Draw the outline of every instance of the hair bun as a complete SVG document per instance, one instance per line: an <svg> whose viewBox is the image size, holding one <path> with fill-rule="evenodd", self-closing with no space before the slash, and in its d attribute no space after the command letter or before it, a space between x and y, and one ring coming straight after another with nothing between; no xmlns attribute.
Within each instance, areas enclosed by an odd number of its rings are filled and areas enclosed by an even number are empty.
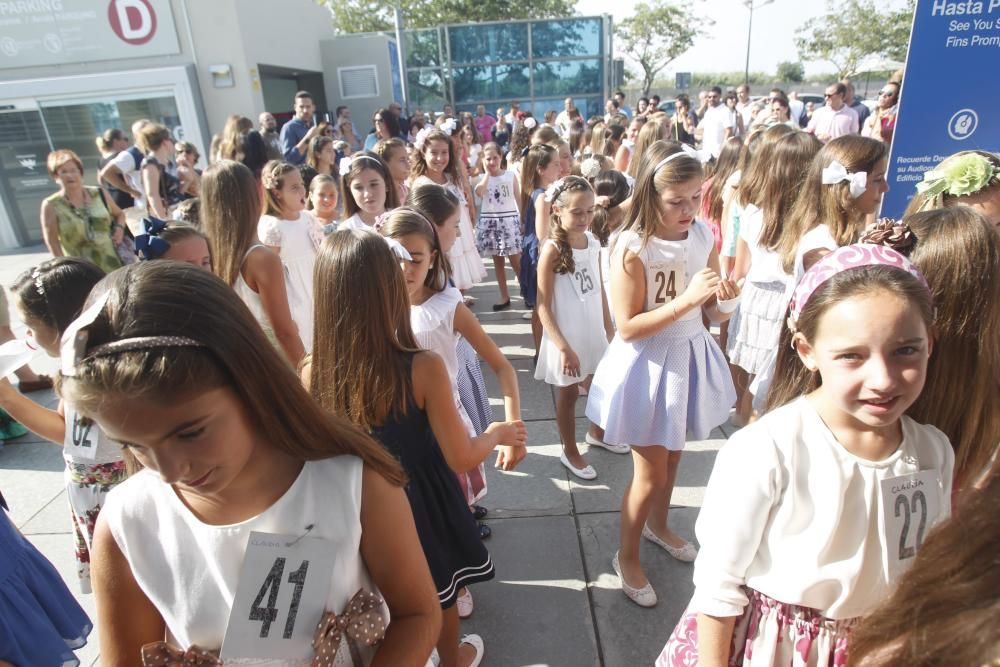
<svg viewBox="0 0 1000 667"><path fill-rule="evenodd" d="M864 231L858 242L885 246L890 248L907 257L916 246L918 239L905 223L888 218L881 218L873 225Z"/></svg>

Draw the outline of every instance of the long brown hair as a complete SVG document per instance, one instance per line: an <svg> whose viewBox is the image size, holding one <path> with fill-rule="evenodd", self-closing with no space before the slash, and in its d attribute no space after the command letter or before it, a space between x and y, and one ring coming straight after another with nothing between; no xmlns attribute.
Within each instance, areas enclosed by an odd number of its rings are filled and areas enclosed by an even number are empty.
<svg viewBox="0 0 1000 667"><path fill-rule="evenodd" d="M392 211L379 230L382 235L389 238L398 239L406 236L415 235L424 238L435 256L427 261L440 263L446 262L445 254L442 250L436 228L421 212L405 207L401 207ZM438 268L431 266L423 284L435 292L442 292L448 285L449 273Z"/></svg>
<svg viewBox="0 0 1000 667"><path fill-rule="evenodd" d="M791 132L765 148L757 167L763 174L759 182L759 189L752 193L753 198L746 202L756 205L763 212L763 223L757 244L769 250L775 250L782 235L783 227L807 173L812 160L821 147L821 143L811 134L803 132Z"/></svg>
<svg viewBox="0 0 1000 667"><path fill-rule="evenodd" d="M973 489L960 499L960 510L934 529L918 551L912 565L897 583L892 595L862 621L852 634L847 658L849 667L876 667L892 665L974 667L999 664L1000 655L1000 540L1000 470L994 470L981 489Z"/></svg>
<svg viewBox="0 0 1000 667"><path fill-rule="evenodd" d="M872 265L847 269L833 275L814 291L800 314L796 323L797 330L811 343L815 343L819 326L823 316L831 307L847 299L864 296L883 291L902 298L912 306L918 308L928 328L933 325L934 313L931 298L926 287L914 276L900 268L883 265ZM772 383L767 398L767 411L773 410L817 389L823 383L819 372L811 371L805 367L792 343L794 334L788 326L782 326L778 346L777 360ZM787 321L790 309L786 309L786 317L782 319L783 323ZM873 321L870 326L879 326Z"/></svg>
<svg viewBox="0 0 1000 667"><path fill-rule="evenodd" d="M270 160L265 165L262 171L261 177L264 193L264 214L279 217L283 214L281 204L276 194L283 186L285 177L292 172L298 173L298 168L292 164L278 160Z"/></svg>
<svg viewBox="0 0 1000 667"><path fill-rule="evenodd" d="M799 242L806 233L821 224L826 224L838 246L848 245L856 241L863 227L865 215L856 209L847 182L831 185L822 185L822 171L836 159L851 173L863 171L871 174L877 164L888 156L888 146L881 141L854 135L846 135L834 139L821 148L814 158L811 166L789 215L788 223L776 249L781 254L785 273L793 274Z"/></svg>
<svg viewBox="0 0 1000 667"><path fill-rule="evenodd" d="M760 138L754 143L752 161L748 162L742 172L739 189L736 195L738 201L743 207L757 200L757 194L760 190L774 144L784 137L794 132L788 125L780 124L768 128L760 133ZM751 156L747 154L748 161Z"/></svg>
<svg viewBox="0 0 1000 667"><path fill-rule="evenodd" d="M122 339L139 337L174 336L190 338L201 344L197 347L147 347L87 358L77 366L75 375L62 378L61 392L83 415L92 416L94 411L125 396L152 401L171 401L180 396L226 387L237 396L258 433L269 445L301 461L325 459L340 455L356 455L393 484L401 485L404 479L399 465L387 452L348 420L323 411L311 398L285 360L271 344L244 303L223 280L196 267L176 262L142 262L116 270L95 287L91 299L108 292L108 302L88 328L87 349Z"/></svg>
<svg viewBox="0 0 1000 667"><path fill-rule="evenodd" d="M312 395L323 408L345 417L365 430L383 424L392 413L405 414L412 394L412 377L404 355L419 350L411 328L409 299L398 261L384 240L377 235L364 230L342 230L325 239L317 256L314 274L316 335L312 352L309 384Z"/></svg>
<svg viewBox="0 0 1000 667"><path fill-rule="evenodd" d="M610 236L613 231L610 226L612 211L620 206L631 195L631 190L625 177L618 170L610 169L599 173L593 180L593 186L597 197L605 196L609 198L607 206L596 206L593 220L591 224L591 230L602 246L607 246Z"/></svg>
<svg viewBox="0 0 1000 667"><path fill-rule="evenodd" d="M378 154L368 151L364 151L355 154L350 157L351 162L347 173L343 175L341 182L341 189L344 195L344 213L345 219L350 217L359 212L360 208L356 202L350 188L351 182L367 169L373 170L381 176L385 184L386 193L384 205L386 212L399 206L398 197L398 191L387 165Z"/></svg>
<svg viewBox="0 0 1000 667"><path fill-rule="evenodd" d="M449 161L443 172L458 186L458 178L457 153L452 139L440 129L433 129L427 135L422 146L413 152L411 163L411 181L427 174L428 168L423 152L428 149L431 142L436 141L445 142L448 147Z"/></svg>
<svg viewBox="0 0 1000 667"><path fill-rule="evenodd" d="M638 174L639 167L638 163L642 154L647 150L650 145L657 141L667 140L669 135L667 127L663 124L656 121L644 122L638 134L626 173L635 178Z"/></svg>
<svg viewBox="0 0 1000 667"><path fill-rule="evenodd" d="M318 161L318 157L327 144L334 144L334 140L331 136L318 135L311 140L308 145L306 155L305 164L317 171L319 170ZM329 165L332 174L336 166L336 156Z"/></svg>
<svg viewBox="0 0 1000 667"><path fill-rule="evenodd" d="M741 139L737 137L729 137L723 144L719 156L715 161L711 176L711 184L706 194L709 198L708 218L717 223L721 222L724 205L723 196L726 183L730 177L738 168L741 156L745 150Z"/></svg>
<svg viewBox="0 0 1000 667"><path fill-rule="evenodd" d="M573 256L573 250L568 241L568 234L561 226L560 211L564 205L565 197L572 192L588 191L593 193L593 189L588 180L578 176L568 176L563 179L563 183L552 203L552 211L550 217L550 231L551 237L558 247L558 255L554 269L557 274L571 274L576 270Z"/></svg>
<svg viewBox="0 0 1000 667"><path fill-rule="evenodd" d="M431 183L423 183L409 191L404 206L419 213L433 225L436 231L459 210L462 204L456 195L451 191L443 186ZM438 258L438 265L446 281L452 276L452 268L446 252L441 252Z"/></svg>
<svg viewBox="0 0 1000 667"><path fill-rule="evenodd" d="M249 168L239 162L228 160L220 160L209 167L202 176L201 188L201 219L203 228L208 238L212 260L213 272L229 285L233 285L240 274L245 257L251 246L258 243L257 228L260 217L261 201L257 182Z"/></svg>
<svg viewBox="0 0 1000 667"><path fill-rule="evenodd" d="M553 160L558 160L558 150L546 144L539 144L530 147L521 164L520 185L520 191L521 201L519 202L522 222L526 219L528 210L532 203L532 193L541 186L539 182L539 170L546 169Z"/></svg>
<svg viewBox="0 0 1000 667"><path fill-rule="evenodd" d="M242 151L243 143L242 135L254 129L253 122L248 118L237 115L230 115L227 120L220 138L218 150L218 158L223 159L241 161L243 157Z"/></svg>
<svg viewBox="0 0 1000 667"><path fill-rule="evenodd" d="M974 209L962 205L911 215L904 219L919 240L910 257L924 274L932 289L936 307L935 346L929 362L925 389L907 412L917 421L934 425L948 436L955 451L955 488L972 483L989 465L1000 445L1000 316L1000 238L990 221Z"/></svg>

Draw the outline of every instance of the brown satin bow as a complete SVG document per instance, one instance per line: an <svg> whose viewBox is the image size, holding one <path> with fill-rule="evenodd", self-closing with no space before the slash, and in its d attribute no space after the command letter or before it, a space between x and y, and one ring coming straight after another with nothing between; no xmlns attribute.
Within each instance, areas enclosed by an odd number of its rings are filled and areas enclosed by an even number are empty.
<svg viewBox="0 0 1000 667"><path fill-rule="evenodd" d="M144 645L141 650L142 661L143 667L213 667L223 664L214 653L193 645L184 651L164 641L160 641Z"/></svg>
<svg viewBox="0 0 1000 667"><path fill-rule="evenodd" d="M374 646L385 636L385 623L381 615L382 599L377 595L362 589L354 595L341 615L326 611L318 626L313 641L314 655L311 667L332 667L341 643L342 636L346 636L354 664L360 664L360 657L356 655L356 644L360 643L366 646Z"/></svg>

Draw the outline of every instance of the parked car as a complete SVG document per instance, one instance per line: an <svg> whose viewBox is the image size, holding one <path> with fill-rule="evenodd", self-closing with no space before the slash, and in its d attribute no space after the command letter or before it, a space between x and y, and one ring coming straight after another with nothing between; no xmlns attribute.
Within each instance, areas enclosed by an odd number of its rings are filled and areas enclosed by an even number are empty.
<svg viewBox="0 0 1000 667"><path fill-rule="evenodd" d="M676 100L667 100L661 102L658 107L658 110L666 113L672 117L676 112Z"/></svg>

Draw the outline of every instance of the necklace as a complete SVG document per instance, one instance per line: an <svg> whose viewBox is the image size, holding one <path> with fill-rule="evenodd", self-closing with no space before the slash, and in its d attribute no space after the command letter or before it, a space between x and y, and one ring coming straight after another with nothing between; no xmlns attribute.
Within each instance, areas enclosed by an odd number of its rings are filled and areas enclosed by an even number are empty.
<svg viewBox="0 0 1000 667"><path fill-rule="evenodd" d="M62 197L71 212L81 223L83 227L85 238L92 243L96 237L93 224L94 219L90 211L92 202L86 190L82 190L82 197L83 202L81 206L77 207L64 192Z"/></svg>

